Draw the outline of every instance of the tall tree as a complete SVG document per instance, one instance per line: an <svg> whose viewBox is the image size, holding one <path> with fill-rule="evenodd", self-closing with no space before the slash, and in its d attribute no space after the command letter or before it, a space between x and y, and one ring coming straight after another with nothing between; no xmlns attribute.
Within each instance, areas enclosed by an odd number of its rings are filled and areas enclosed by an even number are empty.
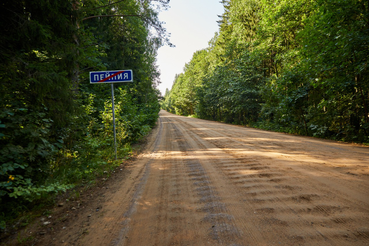
<svg viewBox="0 0 369 246"><path fill-rule="evenodd" d="M0 209L0 216L13 210L12 204L22 204L16 198L34 199L44 193L65 189L69 184L51 184L46 181L59 170L76 170L86 168L80 166L81 161L76 161L71 167L68 153L75 153L74 158L88 159L90 143L96 142L99 137L111 134L110 89L103 85L90 86L88 78L89 71L131 68L134 72L134 83L116 86L116 104L120 141L124 144L128 144L142 136L155 124L159 110L157 85L159 73L155 63L156 50L165 43L170 45L167 34L158 18L156 7L167 7L169 1L139 1L133 0L117 1L75 0L37 1L5 0L0 3L0 24L3 34L0 38L0 77L2 82L0 86ZM100 146L112 144L105 140ZM0 228L4 225L0 217Z"/></svg>
<svg viewBox="0 0 369 246"><path fill-rule="evenodd" d="M259 1L249 0L222 1L226 9L219 22L219 32L209 43L206 57L208 68L198 84L194 101L196 101L195 112L198 117L229 122L258 125L267 128L309 135L364 142L369 141L369 128L368 56L368 1L356 0L341 1L281 0L274 1L266 0ZM167 97L173 99L172 106L189 98L187 93L192 86L186 82L197 77L187 69ZM180 110L184 115L189 111Z"/></svg>

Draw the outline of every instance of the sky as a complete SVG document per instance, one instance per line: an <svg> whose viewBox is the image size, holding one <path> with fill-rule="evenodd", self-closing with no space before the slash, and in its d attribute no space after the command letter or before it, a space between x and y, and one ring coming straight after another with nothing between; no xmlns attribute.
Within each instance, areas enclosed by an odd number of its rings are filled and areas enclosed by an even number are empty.
<svg viewBox="0 0 369 246"><path fill-rule="evenodd" d="M164 46L158 49L157 64L161 74L160 79L161 83L158 88L164 96L166 88L171 89L175 76L175 75L183 72L184 65L190 61L194 52L208 47L208 43L214 36L215 32L219 31L218 23L216 21L220 19L217 15L221 15L223 12L223 6L219 0L170 0L170 8L159 13L159 19L167 24L163 25L171 35L169 41L177 47Z"/></svg>

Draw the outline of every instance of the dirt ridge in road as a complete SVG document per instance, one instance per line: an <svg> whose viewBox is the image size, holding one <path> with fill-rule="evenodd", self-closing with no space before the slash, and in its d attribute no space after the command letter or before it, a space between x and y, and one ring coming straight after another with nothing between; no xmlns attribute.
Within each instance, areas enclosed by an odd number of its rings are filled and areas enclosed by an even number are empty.
<svg viewBox="0 0 369 246"><path fill-rule="evenodd" d="M220 202L221 199L214 190L205 169L197 159L189 158L185 158L185 165L189 170L188 175L193 182L193 185L198 186L196 189L197 193L200 198L198 202L205 205L199 209L207 213L202 220L211 224L211 232L209 233L214 240L221 244L228 241L232 238L232 241L238 241L241 236L237 227L235 226L234 217L227 212L229 212L224 203ZM175 124L173 124L173 128L177 135L179 148L187 157L190 151L194 151L185 140L185 138L181 132Z"/></svg>
<svg viewBox="0 0 369 246"><path fill-rule="evenodd" d="M198 140L207 139L208 148L215 147L220 149L217 154L218 164L213 160L214 165L219 167L227 178L237 184L246 199L255 214L261 214L267 216L266 223L259 222L266 233L273 236L267 241L277 238L276 234L267 232L275 229L280 226L290 226L293 221L293 228L300 227L299 234L305 230L301 224L307 225L310 230L309 234L302 236L297 235L288 237L288 241L295 243L303 243L307 237L316 244L323 239L325 243L336 245L338 237L343 237L345 242L357 236L367 238L368 230L366 219L368 218L368 161L363 162L366 169L366 174L360 176L360 180L365 180L366 182L352 182L352 178L347 176L347 172L339 173L330 167L323 168L318 165L301 165L301 160L294 161L292 165L284 160L280 161L280 157L276 157L275 153L268 154L272 148L263 146L266 142L267 146L271 140L267 138L262 139L263 145L259 146L254 142L250 143L250 136L240 140L240 131L233 127L227 127L214 124L218 127L214 131L207 123L206 132L203 127L193 127L193 122L182 117L178 118L187 128L191 128ZM340 230L329 230L322 224L317 227L314 220L321 215L328 217L334 215L338 216L331 221L339 223L353 221L359 221L364 226L352 233ZM312 170L322 172L336 173L334 183L329 175L323 178L317 178L309 175L310 180L300 178L312 173ZM329 197L337 197L339 193L341 195L340 199L343 204L354 204L350 206L337 205L336 198L332 201ZM350 213L354 215L349 219L340 218L340 213ZM329 149L337 149L341 151L346 147L354 147L345 145L341 147L335 146L328 146ZM292 212L297 218L289 222L284 218L292 217L287 212ZM334 231L333 239L321 231ZM352 194L341 193L348 185ZM304 191L304 187L314 187L313 192ZM359 189L359 194L354 197L356 201L352 201L352 195ZM353 207L359 205L360 210L352 213ZM262 149L263 153L251 154L257 149ZM344 183L338 189L331 184ZM269 134L270 135L286 138L283 134ZM333 223L322 220L326 223L331 223L328 227L333 228ZM224 159L219 156L221 152L225 153ZM355 156L355 159L363 160L363 157ZM218 128L227 128L226 132ZM346 195L351 195L350 199L346 199ZM317 195L320 190L324 195ZM319 181L318 185L314 185L315 181ZM257 219L253 218L254 226ZM301 153L306 149L300 149ZM232 132L237 131L238 135ZM291 135L292 139L297 138ZM340 164L334 167L339 168ZM300 138L302 142L305 138ZM300 185L290 185L294 183ZM271 222L275 224L270 226ZM357 151L352 152L361 153Z"/></svg>
<svg viewBox="0 0 369 246"><path fill-rule="evenodd" d="M156 139L155 140L153 144L153 148L151 156L152 156L145 165L143 176L141 177L140 182L136 185L135 190L128 209L124 214L125 219L122 223L122 229L119 234L119 236L117 239L113 240L113 245L120 245L124 244L124 241L128 232L129 232L129 223L131 219L131 217L134 213L136 209L136 205L138 200L140 197L147 180L150 173L151 164L156 153L157 152L159 143L161 139L162 129L161 119L159 119L158 122L159 128Z"/></svg>

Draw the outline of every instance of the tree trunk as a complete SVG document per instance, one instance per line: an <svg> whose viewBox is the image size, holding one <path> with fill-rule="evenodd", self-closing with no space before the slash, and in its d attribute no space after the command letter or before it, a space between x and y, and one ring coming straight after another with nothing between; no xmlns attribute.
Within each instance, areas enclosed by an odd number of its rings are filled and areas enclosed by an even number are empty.
<svg viewBox="0 0 369 246"><path fill-rule="evenodd" d="M368 123L369 121L368 108L367 103L364 92L361 86L360 85L359 76L355 76L355 80L357 85L358 85L361 96L364 109L364 118L366 123Z"/></svg>

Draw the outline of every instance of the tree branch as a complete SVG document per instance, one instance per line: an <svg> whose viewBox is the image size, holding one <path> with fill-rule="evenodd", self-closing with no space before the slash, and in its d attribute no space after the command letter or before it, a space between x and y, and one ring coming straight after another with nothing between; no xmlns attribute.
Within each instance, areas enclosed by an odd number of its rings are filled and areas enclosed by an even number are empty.
<svg viewBox="0 0 369 246"><path fill-rule="evenodd" d="M101 6L91 9L89 10L94 10L105 7L113 5L121 2L125 1L127 0L121 0L119 1L105 5Z"/></svg>
<svg viewBox="0 0 369 246"><path fill-rule="evenodd" d="M101 17L115 17L113 16L127 17L132 16L141 17L141 15L130 15L123 14L119 15L99 15L86 17L81 20L84 21L88 19L96 18Z"/></svg>

